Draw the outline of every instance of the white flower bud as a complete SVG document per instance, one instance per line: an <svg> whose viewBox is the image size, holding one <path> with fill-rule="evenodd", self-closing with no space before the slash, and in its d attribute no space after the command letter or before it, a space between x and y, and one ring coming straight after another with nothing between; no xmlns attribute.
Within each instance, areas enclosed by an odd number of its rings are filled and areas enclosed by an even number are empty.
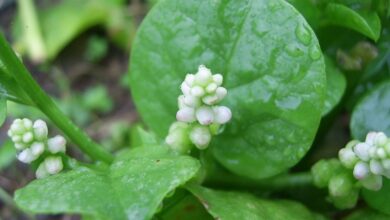
<svg viewBox="0 0 390 220"><path fill-rule="evenodd" d="M23 143L15 143L14 146L17 150L22 150L28 147L27 146L27 145Z"/></svg>
<svg viewBox="0 0 390 220"><path fill-rule="evenodd" d="M227 90L223 87L218 87L216 90L216 94L218 97L219 101L221 101L227 94Z"/></svg>
<svg viewBox="0 0 390 220"><path fill-rule="evenodd" d="M45 166L45 167L48 173L53 175L58 173L63 169L63 165L61 157L48 157L44 160Z"/></svg>
<svg viewBox="0 0 390 220"><path fill-rule="evenodd" d="M189 95L191 90L191 88L186 84L188 83L184 82L181 84L181 90L184 95Z"/></svg>
<svg viewBox="0 0 390 220"><path fill-rule="evenodd" d="M186 107L187 107L187 106L184 101L185 97L184 95L180 95L178 98L178 103L179 109Z"/></svg>
<svg viewBox="0 0 390 220"><path fill-rule="evenodd" d="M384 159L386 160L382 160L382 165L385 170L390 170L390 159Z"/></svg>
<svg viewBox="0 0 390 220"><path fill-rule="evenodd" d="M381 189L382 187L382 176L376 175L370 175L365 178L361 180L360 181L364 187L370 190L377 191Z"/></svg>
<svg viewBox="0 0 390 220"><path fill-rule="evenodd" d="M47 172L46 167L44 162L42 162L39 166L37 170L36 171L36 177L39 179L45 178L49 176L50 174Z"/></svg>
<svg viewBox="0 0 390 220"><path fill-rule="evenodd" d="M32 141L33 141L34 137L32 133L33 132L26 132L25 134L24 132L22 139L24 143L28 143Z"/></svg>
<svg viewBox="0 0 390 220"><path fill-rule="evenodd" d="M177 112L176 117L176 118L178 121L190 123L195 121L196 120L195 116L195 112L194 108L186 107L184 107Z"/></svg>
<svg viewBox="0 0 390 220"><path fill-rule="evenodd" d="M48 133L48 129L46 123L42 120L36 120L33 125L33 130L35 137L36 140L41 141L46 140Z"/></svg>
<svg viewBox="0 0 390 220"><path fill-rule="evenodd" d="M188 124L181 122L175 122L170 126L169 131L169 133L171 133L178 129L183 130L187 129L188 128Z"/></svg>
<svg viewBox="0 0 390 220"><path fill-rule="evenodd" d="M198 148L201 149L206 149L209 144L211 140L211 134L208 128L203 126L197 126L193 128L190 133L190 139L193 144Z"/></svg>
<svg viewBox="0 0 390 220"><path fill-rule="evenodd" d="M31 145L30 149L31 147L31 151L32 153L35 157L39 157L44 151L45 147L44 143L40 142L35 142Z"/></svg>
<svg viewBox="0 0 390 220"><path fill-rule="evenodd" d="M357 144L354 148L354 151L355 153L360 159L364 161L368 161L370 158L369 151L370 147L371 146L366 143L361 143Z"/></svg>
<svg viewBox="0 0 390 220"><path fill-rule="evenodd" d="M378 175L379 175L383 172L383 168L381 164L378 160L370 160L369 166L370 164L370 170L373 174Z"/></svg>
<svg viewBox="0 0 390 220"><path fill-rule="evenodd" d="M386 144L387 140L387 136L382 132L378 132L375 137L374 143L378 146L384 146Z"/></svg>
<svg viewBox="0 0 390 220"><path fill-rule="evenodd" d="M215 92L218 87L219 86L215 83L211 83L206 87L206 91L207 93L211 93Z"/></svg>
<svg viewBox="0 0 390 220"><path fill-rule="evenodd" d="M219 100L218 96L216 95L209 95L204 97L203 96L202 101L207 105L212 105L216 104Z"/></svg>
<svg viewBox="0 0 390 220"><path fill-rule="evenodd" d="M388 156L387 155L384 148L379 148L378 150L377 148L376 154L379 158L384 159Z"/></svg>
<svg viewBox="0 0 390 220"><path fill-rule="evenodd" d="M185 78L185 83L190 87L192 87L194 85L195 77L193 74L187 74Z"/></svg>
<svg viewBox="0 0 390 220"><path fill-rule="evenodd" d="M36 157L32 154L31 149L28 148L24 150L17 155L18 160L24 163L30 163L36 159Z"/></svg>
<svg viewBox="0 0 390 220"><path fill-rule="evenodd" d="M177 152L184 153L188 153L190 149L190 146L187 132L188 124L187 124L180 122L176 122L171 125L171 126L169 130L169 135L166 137L165 142L169 145L171 149Z"/></svg>
<svg viewBox="0 0 390 220"><path fill-rule="evenodd" d="M224 106L218 106L213 108L214 114L215 115L214 122L220 124L224 124L231 120L232 115L231 111L228 107Z"/></svg>
<svg viewBox="0 0 390 220"><path fill-rule="evenodd" d="M23 119L23 124L24 128L28 130L32 128L33 124L32 121L26 118Z"/></svg>
<svg viewBox="0 0 390 220"><path fill-rule="evenodd" d="M195 76L195 82L203 86L208 84L212 79L212 74L210 70L211 69L206 68L204 65L200 65L198 69L198 71L196 75Z"/></svg>
<svg viewBox="0 0 390 220"><path fill-rule="evenodd" d="M15 143L21 142L22 141L22 137L19 135L15 135L11 137L11 140Z"/></svg>
<svg viewBox="0 0 390 220"><path fill-rule="evenodd" d="M215 74L214 73L213 78L214 84L215 82L218 86L222 85L223 81L223 76L220 74Z"/></svg>
<svg viewBox="0 0 390 220"><path fill-rule="evenodd" d="M368 151L369 152L369 156L371 160L373 158L375 159L379 158L378 157L376 153L377 153L377 150L378 148L374 146L371 146Z"/></svg>
<svg viewBox="0 0 390 220"><path fill-rule="evenodd" d="M64 137L59 135L56 136L52 138L48 139L47 143L48 145L48 149L51 153L56 154L54 153L65 152L66 150L66 141Z"/></svg>
<svg viewBox="0 0 390 220"><path fill-rule="evenodd" d="M339 155L340 162L346 167L349 168L353 168L358 161L359 160L351 148L344 148L340 150L338 155Z"/></svg>
<svg viewBox="0 0 390 220"><path fill-rule="evenodd" d="M11 137L15 135L14 134L12 130L13 129L9 129L7 132L8 137L13 138Z"/></svg>
<svg viewBox="0 0 390 220"><path fill-rule="evenodd" d="M358 162L354 167L353 174L356 179L360 180L366 178L370 173L369 167L367 163L363 162Z"/></svg>
<svg viewBox="0 0 390 220"><path fill-rule="evenodd" d="M23 125L22 126L22 122L19 118L20 121L16 121L19 119L16 119L12 124L10 128L11 131L12 129L12 133L15 135L16 134L20 135L24 133L25 129Z"/></svg>
<svg viewBox="0 0 390 220"><path fill-rule="evenodd" d="M191 95L195 96L196 97L200 97L204 95L205 93L204 89L202 87L198 86L195 86L191 88Z"/></svg>
<svg viewBox="0 0 390 220"><path fill-rule="evenodd" d="M214 119L214 113L211 107L202 106L196 110L196 118L201 125L208 125L213 123Z"/></svg>
<svg viewBox="0 0 390 220"><path fill-rule="evenodd" d="M349 149L353 149L359 142L360 144L360 142L356 140L353 140L349 141L345 147L345 148Z"/></svg>
<svg viewBox="0 0 390 220"><path fill-rule="evenodd" d="M191 95L186 96L184 97L184 101L185 105L189 106L190 107L198 107L200 105L200 101L199 98L196 97Z"/></svg>
<svg viewBox="0 0 390 220"><path fill-rule="evenodd" d="M365 143L366 143L372 146L373 145L374 145L376 134L376 132L369 132L366 136Z"/></svg>

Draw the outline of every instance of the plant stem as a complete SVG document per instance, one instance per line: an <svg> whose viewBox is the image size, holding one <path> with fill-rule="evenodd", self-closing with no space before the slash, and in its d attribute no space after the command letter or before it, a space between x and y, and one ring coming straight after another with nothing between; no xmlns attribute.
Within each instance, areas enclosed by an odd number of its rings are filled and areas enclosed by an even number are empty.
<svg viewBox="0 0 390 220"><path fill-rule="evenodd" d="M11 196L1 187L0 188L0 200L2 201L9 206L15 209L16 207L16 205L13 200Z"/></svg>
<svg viewBox="0 0 390 220"><path fill-rule="evenodd" d="M27 45L30 58L35 62L41 62L45 60L47 56L45 45L42 35L34 3L32 0L17 0L18 4L19 14L21 18L21 21L24 32L23 33L25 44Z"/></svg>
<svg viewBox="0 0 390 220"><path fill-rule="evenodd" d="M85 153L93 159L96 160L100 160L109 163L113 161L113 156L90 138L86 133L79 128L61 111L53 101L43 90L34 79L10 47L2 34L0 34L0 59L4 66L7 73L13 76L17 83L25 92L39 109L59 128Z"/></svg>
<svg viewBox="0 0 390 220"><path fill-rule="evenodd" d="M261 189L278 190L282 190L297 187L311 185L312 183L312 176L310 172L295 173L289 174L282 174L271 178L258 180L251 179L234 175L225 171L223 172L216 173L213 175L211 175L206 179L205 184L211 186L225 187L232 188Z"/></svg>

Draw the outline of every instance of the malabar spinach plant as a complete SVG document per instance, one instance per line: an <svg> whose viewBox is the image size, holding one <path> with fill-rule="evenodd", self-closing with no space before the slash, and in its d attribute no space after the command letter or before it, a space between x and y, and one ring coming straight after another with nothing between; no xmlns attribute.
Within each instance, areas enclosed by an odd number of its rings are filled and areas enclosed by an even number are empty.
<svg viewBox="0 0 390 220"><path fill-rule="evenodd" d="M116 152L109 152L90 138L59 110L57 106L35 81L3 36L0 36L0 122L5 121L7 100L31 106L40 110L49 120L16 119L7 131L14 147L18 160L31 165L38 178L17 191L14 196L15 205L28 213L39 214L73 213L89 219L325 219L333 217L336 212L347 219L388 219L390 214L390 122L389 118L390 96L389 68L390 64L389 22L390 6L388 1L338 1L230 0L162 0L156 3L139 28L132 48L129 70L131 94L141 117L148 129L137 127L132 134L132 146ZM319 145L338 116L350 113L350 140L329 155L318 157ZM67 142L73 143L88 157L88 161L80 161L67 155ZM57 126L62 134L49 134L47 122ZM58 48L48 48L50 57L54 56Z"/></svg>

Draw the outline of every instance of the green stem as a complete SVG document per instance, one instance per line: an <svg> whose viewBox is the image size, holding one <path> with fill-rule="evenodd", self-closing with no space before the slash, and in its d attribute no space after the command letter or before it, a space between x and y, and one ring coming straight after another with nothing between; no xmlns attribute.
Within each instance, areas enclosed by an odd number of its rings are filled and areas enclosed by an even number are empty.
<svg viewBox="0 0 390 220"><path fill-rule="evenodd" d="M303 186L307 186L312 184L312 176L310 172L295 173L287 174L282 174L271 178L258 180L251 179L243 177L239 177L230 173L226 172L220 172L217 174L211 175L206 179L205 184L210 186L219 187L235 188L256 189L282 190L297 187Z"/></svg>
<svg viewBox="0 0 390 220"><path fill-rule="evenodd" d="M56 105L53 101L43 90L37 83L10 47L2 34L0 34L0 59L4 66L7 73L14 76L17 83L25 92L39 109L59 128L85 153L95 160L100 160L109 163L113 161L113 156L96 143L84 132L73 123Z"/></svg>
<svg viewBox="0 0 390 220"><path fill-rule="evenodd" d="M29 54L31 59L35 62L41 62L45 60L47 56L45 45L42 35L37 15L35 6L33 0L18 0L18 4L19 14L21 18L22 26L24 30L23 36L24 34L25 45L27 45Z"/></svg>
<svg viewBox="0 0 390 220"><path fill-rule="evenodd" d="M6 204L14 209L16 208L16 204L14 202L12 198L4 189L0 187L0 200L4 202Z"/></svg>

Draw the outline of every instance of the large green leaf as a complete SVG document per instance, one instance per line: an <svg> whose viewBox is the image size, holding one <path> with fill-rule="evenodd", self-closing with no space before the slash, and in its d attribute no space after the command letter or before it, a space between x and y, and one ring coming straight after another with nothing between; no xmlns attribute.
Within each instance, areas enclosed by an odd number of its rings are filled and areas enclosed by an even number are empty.
<svg viewBox="0 0 390 220"><path fill-rule="evenodd" d="M343 220L386 220L390 219L390 216L385 214L380 213L370 209L361 209L356 211L351 214L346 218Z"/></svg>
<svg viewBox="0 0 390 220"><path fill-rule="evenodd" d="M346 79L342 72L337 68L333 62L329 57L325 57L326 68L327 80L327 90L326 97L324 105L323 115L327 114L328 113L338 104L342 97L346 88Z"/></svg>
<svg viewBox="0 0 390 220"><path fill-rule="evenodd" d="M167 134L169 125L174 121L177 108L177 98L180 92L179 86L186 73L195 72L199 64L205 64L214 72L224 74L224 85L230 93L222 104L231 107L234 116L222 135L214 139L210 146L216 158L226 167L237 174L257 178L272 176L296 164L303 156L309 148L316 132L322 110L323 99L325 88L325 74L322 56L316 37L304 19L292 6L281 0L250 0L238 1L228 0L220 1L206 0L201 2L194 0L183 1L172 0L159 2L148 15L141 26L134 42L130 70L132 94L139 112L147 125L162 138Z"/></svg>
<svg viewBox="0 0 390 220"><path fill-rule="evenodd" d="M215 219L228 220L244 219L257 220L310 220L314 219L314 215L310 212L302 205L295 202L282 200L278 201L271 201L257 198L249 194L243 193L222 191L218 191L205 188L199 186L191 185L188 188L199 200L208 211Z"/></svg>
<svg viewBox="0 0 390 220"><path fill-rule="evenodd" d="M380 35L381 27L380 19L376 12L370 11L362 11L354 10L344 5L335 3L329 3L326 8L324 14L326 18L326 23L337 25L349 28L359 32L364 35L374 40L378 40Z"/></svg>
<svg viewBox="0 0 390 220"><path fill-rule="evenodd" d="M117 159L110 168L108 172L99 172L84 168L79 169L60 174L47 178L33 181L27 186L17 191L15 196L15 200L19 207L34 213L76 213L95 216L104 219L150 219L159 206L166 195L168 193L187 181L197 173L200 165L195 159L187 156L177 156L172 154L164 147L146 147L144 148L137 148L124 154Z"/></svg>
<svg viewBox="0 0 390 220"><path fill-rule="evenodd" d="M358 103L355 107L352 116L350 126L353 137L360 140L364 140L367 133L371 131L381 131L389 135L390 135L390 95L390 80L381 84L375 88Z"/></svg>
<svg viewBox="0 0 390 220"><path fill-rule="evenodd" d="M390 195L390 180L385 178L384 179L383 185L381 189L382 190L377 191L363 190L363 196L368 205L374 209L379 211L388 215L390 215L390 199L389 201Z"/></svg>

